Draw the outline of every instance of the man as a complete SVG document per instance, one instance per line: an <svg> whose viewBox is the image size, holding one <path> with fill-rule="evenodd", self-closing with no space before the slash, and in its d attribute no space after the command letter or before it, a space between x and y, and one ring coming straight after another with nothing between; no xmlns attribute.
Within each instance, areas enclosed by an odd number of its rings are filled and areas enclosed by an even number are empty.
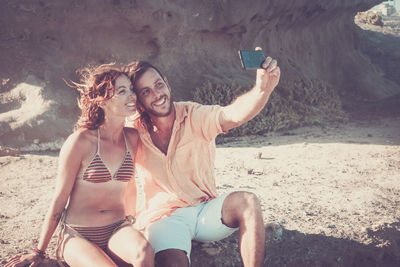
<svg viewBox="0 0 400 267"><path fill-rule="evenodd" d="M190 102L174 102L171 97L171 90L167 80L155 67L146 62L134 63L131 78L141 111L141 119L136 121L135 126L139 132L141 141L136 157L139 176L143 179L143 200L137 211L137 224L139 228L146 228L148 238L156 253L156 262L161 266L190 266L191 239L205 242L223 239L239 228L239 247L244 266L262 266L264 257L265 243L265 232L259 200L253 193L240 191L217 196L214 173L215 137L250 120L262 110L279 81L280 71L276 61L267 56L262 69L257 70L255 86L251 90L239 97L229 106L208 106Z"/></svg>

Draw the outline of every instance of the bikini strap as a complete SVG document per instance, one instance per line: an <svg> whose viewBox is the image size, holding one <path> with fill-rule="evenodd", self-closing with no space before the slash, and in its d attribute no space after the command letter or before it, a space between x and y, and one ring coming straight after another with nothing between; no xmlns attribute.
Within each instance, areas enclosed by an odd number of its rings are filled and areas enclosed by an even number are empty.
<svg viewBox="0 0 400 267"><path fill-rule="evenodd" d="M98 139L97 143L97 147L96 154L99 154L100 150L100 130L98 127L97 132L97 139Z"/></svg>
<svg viewBox="0 0 400 267"><path fill-rule="evenodd" d="M126 139L125 133L123 128L123 135L125 144L126 152L126 153L130 152L128 150L127 140Z"/></svg>

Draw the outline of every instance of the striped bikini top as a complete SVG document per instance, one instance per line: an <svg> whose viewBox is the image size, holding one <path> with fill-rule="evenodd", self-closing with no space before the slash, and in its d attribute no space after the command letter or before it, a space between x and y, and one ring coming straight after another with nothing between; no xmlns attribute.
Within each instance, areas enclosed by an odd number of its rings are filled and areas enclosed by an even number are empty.
<svg viewBox="0 0 400 267"><path fill-rule="evenodd" d="M101 183L111 181L112 179L124 182L128 182L134 176L135 170L135 166L131 154L128 150L126 139L125 135L123 130L123 135L125 143L126 153L122 163L113 176L112 177L111 173L100 157L100 133L98 128L98 141L96 154L91 162L86 169L83 175L83 180L94 183Z"/></svg>

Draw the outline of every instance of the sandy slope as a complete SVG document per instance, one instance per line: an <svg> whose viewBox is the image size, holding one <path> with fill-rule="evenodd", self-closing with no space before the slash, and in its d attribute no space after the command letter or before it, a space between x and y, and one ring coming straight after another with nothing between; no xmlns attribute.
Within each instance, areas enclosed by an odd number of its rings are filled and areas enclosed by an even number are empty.
<svg viewBox="0 0 400 267"><path fill-rule="evenodd" d="M244 190L256 193L262 201L265 222L280 224L281 228L275 227L275 231L268 234L267 251L265 266L400 266L400 157L400 117L381 119L373 119L323 127L307 127L287 132L275 133L262 136L237 138L218 146L216 162L217 185L220 193L238 190ZM6 259L14 254L31 248L36 243L41 224L54 185L57 157L55 153L40 154L26 154L14 157L0 157L0 265L4 264ZM241 266L237 249L237 234L223 241L207 244L195 243L192 258L193 266ZM49 250L50 255L54 248L55 236ZM50 262L46 267L56 263Z"/></svg>

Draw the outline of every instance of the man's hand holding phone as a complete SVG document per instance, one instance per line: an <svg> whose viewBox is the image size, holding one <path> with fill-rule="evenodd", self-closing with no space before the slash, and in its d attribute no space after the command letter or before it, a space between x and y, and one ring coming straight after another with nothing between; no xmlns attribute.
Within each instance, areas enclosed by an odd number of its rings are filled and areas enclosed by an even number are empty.
<svg viewBox="0 0 400 267"><path fill-rule="evenodd" d="M256 87L265 92L270 94L278 84L280 77L280 69L278 65L276 60L269 57L265 58L265 57L261 48L258 47L254 50L240 50L239 55L244 69L257 69Z"/></svg>

